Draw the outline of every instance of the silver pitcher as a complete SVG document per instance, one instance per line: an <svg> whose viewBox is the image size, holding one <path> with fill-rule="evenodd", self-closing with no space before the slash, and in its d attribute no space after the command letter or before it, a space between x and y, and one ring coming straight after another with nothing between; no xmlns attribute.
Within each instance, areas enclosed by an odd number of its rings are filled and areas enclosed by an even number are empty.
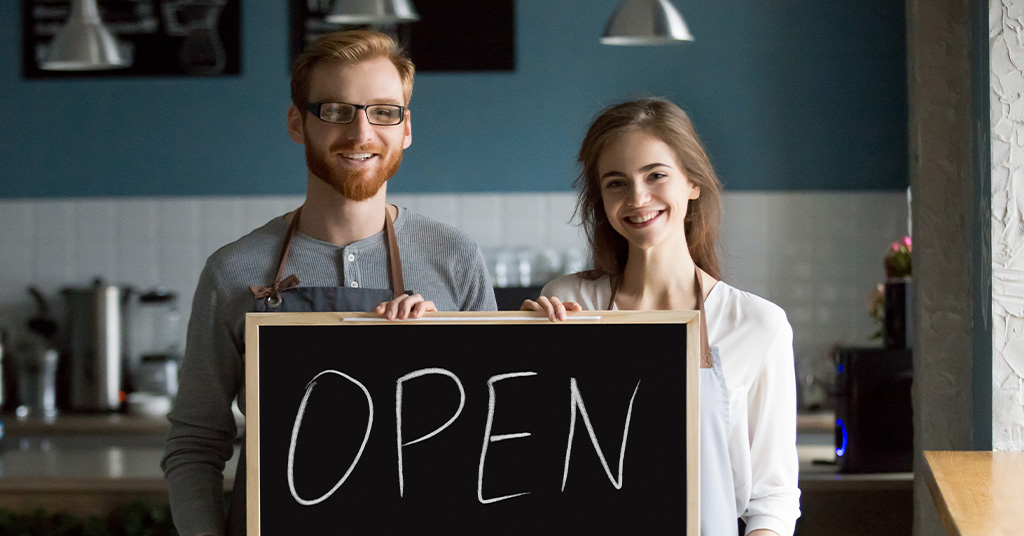
<svg viewBox="0 0 1024 536"><path fill-rule="evenodd" d="M60 381L67 409L82 412L101 412L120 410L124 397L124 374L127 352L128 317L126 313L131 292L128 288L107 284L97 280L92 286L81 288L66 288L61 291L66 303L66 318Z"/></svg>

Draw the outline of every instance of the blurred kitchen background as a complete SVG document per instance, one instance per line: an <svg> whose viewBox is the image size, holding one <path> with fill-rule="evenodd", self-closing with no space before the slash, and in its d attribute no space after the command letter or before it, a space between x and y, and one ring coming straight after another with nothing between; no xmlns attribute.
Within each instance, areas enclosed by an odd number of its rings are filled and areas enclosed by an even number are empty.
<svg viewBox="0 0 1024 536"><path fill-rule="evenodd" d="M662 96L689 112L725 187L721 259L725 281L781 305L792 324L801 409L810 413L831 410L836 347L881 347L869 309L869 296L885 278L883 260L892 242L910 234L906 7L903 2L732 1L702 2L675 0L696 40L668 46L616 47L599 44L602 27L621 0L516 0L514 4L514 69L495 71L427 70L417 73L412 102L413 143L388 187L389 201L458 227L480 242L499 293L523 286L528 294L559 274L587 267L586 247L573 219L575 155L589 121L606 105L645 96ZM0 289L0 323L7 357L45 345L45 330L65 331L73 294L93 289L96 281L117 288L125 317L133 319L128 373L151 386L174 367L143 366L143 352L163 348L172 362L181 351L193 291L205 259L218 248L301 204L307 175L302 148L288 139L290 5L276 0L245 0L240 9L241 49L239 73L209 77L155 76L34 79L23 76L21 24L28 1L0 1ZM834 457L830 414L813 430L825 438L815 456ZM136 406L142 414L163 415L167 408L147 400ZM152 318L172 319L166 332L156 333ZM325 3L308 0L310 10Z"/></svg>
<svg viewBox="0 0 1024 536"><path fill-rule="evenodd" d="M498 286L536 286L586 263L586 249L573 221L575 154L589 121L604 105L642 96L663 96L680 104L691 115L725 187L722 245L725 280L782 305L794 329L799 375L830 380L832 345L870 345L877 327L868 314L868 295L884 278L882 261L890 243L908 234L907 105L904 7L880 1L825 5L815 2L689 2L679 5L696 40L666 47L617 47L601 45L597 38L618 1L520 0L515 3L514 71L418 72L412 103L413 142L389 188L389 200L463 229L481 243ZM59 309L61 288L90 286L94 279L144 292L164 287L177 295L176 305L187 319L193 288L206 257L219 247L301 204L305 181L304 152L285 135L285 115L289 102L289 9L285 2L249 0L241 7L242 64L240 75L205 78L155 77L25 80L18 55L22 1L1 3L0 68L3 179L0 183L0 306L0 323L15 340L38 310L26 288L35 286Z"/></svg>

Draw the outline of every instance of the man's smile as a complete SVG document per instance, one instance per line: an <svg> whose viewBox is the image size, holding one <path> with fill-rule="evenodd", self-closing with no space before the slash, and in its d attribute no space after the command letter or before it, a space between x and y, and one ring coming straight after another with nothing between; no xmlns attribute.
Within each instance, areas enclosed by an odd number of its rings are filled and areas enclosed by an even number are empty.
<svg viewBox="0 0 1024 536"><path fill-rule="evenodd" d="M342 157L347 159L360 161L364 161L376 156L378 156L374 153L341 153Z"/></svg>

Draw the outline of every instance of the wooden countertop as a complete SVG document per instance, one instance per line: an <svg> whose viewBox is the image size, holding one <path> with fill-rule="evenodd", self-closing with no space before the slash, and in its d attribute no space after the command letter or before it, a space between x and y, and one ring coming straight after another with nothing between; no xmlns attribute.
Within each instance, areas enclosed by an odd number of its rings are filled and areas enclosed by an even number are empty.
<svg viewBox="0 0 1024 536"><path fill-rule="evenodd" d="M925 478L938 511L949 535L961 536L1006 536L1020 534L1024 525L1024 501L1024 452L952 451L924 451L928 470Z"/></svg>

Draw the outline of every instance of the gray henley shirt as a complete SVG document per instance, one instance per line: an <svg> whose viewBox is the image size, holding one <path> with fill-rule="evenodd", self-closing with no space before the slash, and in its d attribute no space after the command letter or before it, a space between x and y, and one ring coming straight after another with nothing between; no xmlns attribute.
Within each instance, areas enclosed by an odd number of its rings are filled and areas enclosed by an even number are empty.
<svg viewBox="0 0 1024 536"><path fill-rule="evenodd" d="M249 285L271 286L287 227L284 217L277 217L244 237L221 248L209 258L201 274L193 302L177 397L169 418L171 426L161 464L167 481L175 525L182 536L224 533L223 469L234 453L233 444L238 432L231 408L236 397L244 412L244 336L245 314L256 309ZM496 311L494 294L480 248L469 236L453 227L400 208L395 223L406 288L434 302L439 311ZM345 246L339 246L295 233L284 275L296 274L302 286L337 286L388 289L390 285L384 232Z"/></svg>

